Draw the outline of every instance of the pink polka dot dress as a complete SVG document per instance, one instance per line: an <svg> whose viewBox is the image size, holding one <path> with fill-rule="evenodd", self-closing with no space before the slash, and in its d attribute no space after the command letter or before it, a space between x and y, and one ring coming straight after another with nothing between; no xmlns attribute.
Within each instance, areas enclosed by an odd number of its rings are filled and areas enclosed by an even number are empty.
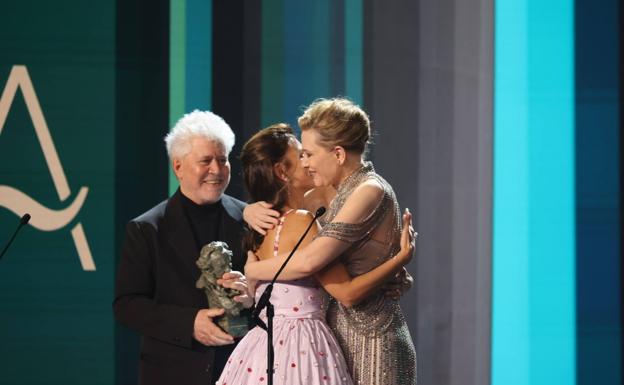
<svg viewBox="0 0 624 385"><path fill-rule="evenodd" d="M353 385L340 347L324 318L330 297L312 278L288 282L277 282L274 286L271 299L275 309L274 326L274 349L275 353L274 378L274 385ZM267 383L267 332L256 326L240 341L230 357L216 385L260 385ZM256 290L256 302L264 291L267 283L261 283ZM279 234L287 213L280 220L277 230L275 245L279 244ZM261 318L266 322L264 310Z"/></svg>

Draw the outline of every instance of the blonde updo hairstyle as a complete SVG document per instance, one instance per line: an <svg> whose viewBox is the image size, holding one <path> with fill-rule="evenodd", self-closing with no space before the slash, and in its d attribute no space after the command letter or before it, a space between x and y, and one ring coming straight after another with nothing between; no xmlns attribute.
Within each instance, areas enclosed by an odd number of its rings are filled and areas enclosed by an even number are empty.
<svg viewBox="0 0 624 385"><path fill-rule="evenodd" d="M360 107L348 99L342 98L334 98L332 99L319 99L313 102L304 112L302 116L298 118L298 123L302 131L313 130L317 132L319 136L319 145L328 149L332 149L337 146L343 147L346 151L360 154L364 154L370 141L371 134L369 117Z"/></svg>

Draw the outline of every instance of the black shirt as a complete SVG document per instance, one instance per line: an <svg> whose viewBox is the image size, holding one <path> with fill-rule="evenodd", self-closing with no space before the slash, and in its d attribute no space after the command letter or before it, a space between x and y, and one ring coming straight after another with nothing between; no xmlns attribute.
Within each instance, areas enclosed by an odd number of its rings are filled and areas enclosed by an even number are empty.
<svg viewBox="0 0 624 385"><path fill-rule="evenodd" d="M220 200L211 204L199 205L194 202L181 193L183 207L192 229L194 238L199 251L204 246L213 241L220 240L223 238L221 222L223 207Z"/></svg>
<svg viewBox="0 0 624 385"><path fill-rule="evenodd" d="M224 209L221 200L211 204L199 205L194 202L182 194L180 194L182 198L182 204L185 214L189 221L198 250L201 250L206 245L213 241L224 240L222 217ZM226 363L228 358L233 351L234 345L227 345L212 348L218 352L215 356L213 364L214 372L213 382L217 380ZM198 254L195 258L199 258Z"/></svg>

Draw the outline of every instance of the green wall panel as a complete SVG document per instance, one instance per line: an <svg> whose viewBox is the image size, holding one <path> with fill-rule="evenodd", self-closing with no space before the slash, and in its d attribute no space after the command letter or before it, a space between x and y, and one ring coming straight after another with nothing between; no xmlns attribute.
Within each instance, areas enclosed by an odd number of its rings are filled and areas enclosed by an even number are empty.
<svg viewBox="0 0 624 385"><path fill-rule="evenodd" d="M113 241L114 183L114 123L115 3L22 1L3 4L0 19L0 88L5 91L0 102L0 240L3 244L24 212L31 212L33 217L0 263L0 339L0 359L3 363L2 383L23 384L45 383L50 384L110 384L113 380L113 334L111 309L114 258Z"/></svg>

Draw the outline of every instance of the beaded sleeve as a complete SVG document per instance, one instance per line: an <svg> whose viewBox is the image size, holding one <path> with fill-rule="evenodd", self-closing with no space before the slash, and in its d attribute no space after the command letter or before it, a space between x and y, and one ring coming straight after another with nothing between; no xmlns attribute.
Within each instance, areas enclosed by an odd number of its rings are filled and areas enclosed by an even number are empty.
<svg viewBox="0 0 624 385"><path fill-rule="evenodd" d="M367 219L360 223L331 222L324 224L317 237L329 237L348 242L357 242L367 238L373 230L375 230L383 220L388 207L391 202L385 194L379 204Z"/></svg>

